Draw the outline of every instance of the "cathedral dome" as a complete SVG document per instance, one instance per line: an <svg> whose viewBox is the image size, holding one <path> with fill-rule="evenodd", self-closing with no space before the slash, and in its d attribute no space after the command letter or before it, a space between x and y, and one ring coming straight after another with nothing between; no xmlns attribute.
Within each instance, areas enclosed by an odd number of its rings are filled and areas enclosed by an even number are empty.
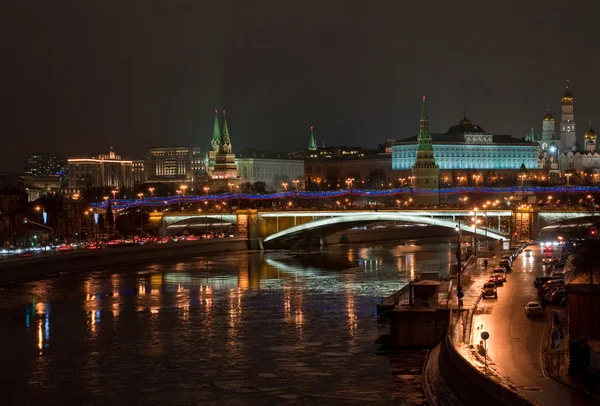
<svg viewBox="0 0 600 406"><path fill-rule="evenodd" d="M465 115L462 120L458 124L451 127L447 130L446 135L454 135L468 133L486 133L480 126L473 124Z"/></svg>
<svg viewBox="0 0 600 406"><path fill-rule="evenodd" d="M550 112L548 111L544 117L543 121L554 121L554 118Z"/></svg>
<svg viewBox="0 0 600 406"><path fill-rule="evenodd" d="M565 92L561 98L561 102L573 102L574 98L567 87L565 91Z"/></svg>
<svg viewBox="0 0 600 406"><path fill-rule="evenodd" d="M584 139L595 140L597 136L596 132L595 132L591 126L591 119L588 130L584 133Z"/></svg>

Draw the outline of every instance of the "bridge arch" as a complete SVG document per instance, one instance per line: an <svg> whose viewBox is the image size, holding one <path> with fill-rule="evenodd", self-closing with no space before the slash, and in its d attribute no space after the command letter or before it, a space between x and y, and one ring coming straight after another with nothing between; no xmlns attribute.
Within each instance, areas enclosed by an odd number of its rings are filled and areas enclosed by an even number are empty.
<svg viewBox="0 0 600 406"><path fill-rule="evenodd" d="M265 238L263 242L266 247L278 245L286 241L292 241L310 237L311 234L319 233L320 231L331 230L331 233L347 229L353 225L389 221L400 221L438 226L455 229L459 223L453 221L432 217L418 216L402 213L363 212L363 213L350 214L343 216L321 219L288 228L284 230L270 235ZM486 234L485 228L476 228L477 234L498 240L507 239L507 236L500 234L496 231L492 231L488 229ZM461 224L461 230L472 233L476 230L465 224Z"/></svg>

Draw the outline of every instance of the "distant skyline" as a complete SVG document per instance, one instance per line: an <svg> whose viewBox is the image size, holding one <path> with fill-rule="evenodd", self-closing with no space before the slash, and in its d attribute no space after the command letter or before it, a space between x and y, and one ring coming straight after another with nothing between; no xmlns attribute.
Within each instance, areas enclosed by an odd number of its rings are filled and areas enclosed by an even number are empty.
<svg viewBox="0 0 600 406"><path fill-rule="evenodd" d="M461 119L465 105L468 118L489 132L522 138L533 127L538 134L548 103L558 124L560 120L560 98L567 78L575 100L575 117L580 144L590 118L600 128L599 84L600 48L596 18L600 5L592 0L558 3L536 0L488 4L477 1L451 2L436 0L418 4L387 1L372 3L336 0L294 3L266 0L257 3L237 1L164 2L159 0L90 2L67 0L59 5L47 1L36 4L9 1L0 17L1 76L4 80L0 96L2 106L0 167L10 171L22 171L25 157L35 151L81 156L113 147L116 153L131 158L151 146L194 145L209 150L215 108L226 109L234 152L247 148L290 151L308 147L310 125L314 126L317 144L374 147L388 139L401 139L417 134L421 96L427 96L431 132L442 133Z"/></svg>

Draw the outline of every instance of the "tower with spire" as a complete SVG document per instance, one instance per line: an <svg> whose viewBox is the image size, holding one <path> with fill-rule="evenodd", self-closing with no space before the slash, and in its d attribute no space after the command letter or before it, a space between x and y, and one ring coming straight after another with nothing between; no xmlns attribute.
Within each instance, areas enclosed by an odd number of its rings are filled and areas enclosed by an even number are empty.
<svg viewBox="0 0 600 406"><path fill-rule="evenodd" d="M211 177L214 179L228 179L239 178L239 172L235 160L235 154L232 153L232 146L227 123L226 111L223 109L223 124L219 142L218 151L215 155L215 164L212 170ZM215 122L218 124L217 117ZM214 140L214 131L213 133L213 142Z"/></svg>
<svg viewBox="0 0 600 406"><path fill-rule="evenodd" d="M414 182L413 186L417 189L421 189L423 193L417 193L414 197L416 204L427 205L434 205L439 203L439 168L435 160L431 134L429 128L429 122L426 109L426 98L423 96L420 123L420 130L417 139L417 149L416 160L412 167L412 174L414 177Z"/></svg>
<svg viewBox="0 0 600 406"><path fill-rule="evenodd" d="M570 150L574 147L576 147L576 127L574 117L574 98L569 89L569 82L567 79L565 92L561 98L562 107L561 108L562 111L560 127L560 146L562 151Z"/></svg>
<svg viewBox="0 0 600 406"><path fill-rule="evenodd" d="M535 134L533 126L532 125L530 132L526 134L525 139L527 142L531 142L533 143L538 141L537 138L536 134Z"/></svg>
<svg viewBox="0 0 600 406"><path fill-rule="evenodd" d="M588 130L584 133L584 140L586 151L591 152L596 152L596 145L597 135L595 131L593 130L592 125L591 118L589 121L589 126Z"/></svg>
<svg viewBox="0 0 600 406"><path fill-rule="evenodd" d="M542 121L542 131L541 136L539 141L540 147L542 154L547 151L550 147L552 142L556 143L555 132L555 122L554 118L550 112L550 108L551 107L547 106L547 110L545 115Z"/></svg>
<svg viewBox="0 0 600 406"><path fill-rule="evenodd" d="M207 152L206 161L206 173L211 174L214 169L216 162L216 154L219 152L221 139L221 131L220 127L218 110L215 108L215 115L213 129L213 134L211 142L212 149Z"/></svg>
<svg viewBox="0 0 600 406"><path fill-rule="evenodd" d="M317 148L316 142L314 136L314 127L312 126L310 126L310 135L308 149L310 151L315 151Z"/></svg>

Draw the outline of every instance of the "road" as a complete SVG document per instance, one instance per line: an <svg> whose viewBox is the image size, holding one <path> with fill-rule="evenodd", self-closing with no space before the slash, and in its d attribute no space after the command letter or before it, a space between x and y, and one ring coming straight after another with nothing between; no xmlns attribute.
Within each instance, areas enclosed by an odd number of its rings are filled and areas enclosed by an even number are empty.
<svg viewBox="0 0 600 406"><path fill-rule="evenodd" d="M545 377L542 371L541 351L549 317L527 318L523 306L530 300L538 300L537 292L533 285L535 278L544 275L540 246L532 246L533 256L527 258L523 253L514 260L512 272L503 286L498 288L498 299L482 299L479 306L483 312L473 317L473 342L479 342L481 331L486 331L491 335L487 342L490 365L502 376L529 396L546 405L597 405L597 403L582 397L566 388ZM473 289L480 287L487 276L483 272L476 277ZM548 307L547 312L551 311L552 307Z"/></svg>

